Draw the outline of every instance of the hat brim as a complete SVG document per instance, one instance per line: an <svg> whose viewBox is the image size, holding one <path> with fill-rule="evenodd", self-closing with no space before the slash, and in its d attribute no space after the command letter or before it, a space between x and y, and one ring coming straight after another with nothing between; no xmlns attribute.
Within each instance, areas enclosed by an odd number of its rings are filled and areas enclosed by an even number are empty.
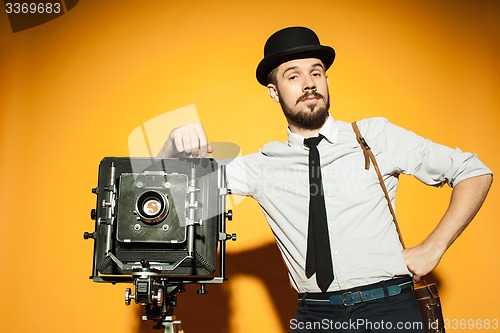
<svg viewBox="0 0 500 333"><path fill-rule="evenodd" d="M333 48L326 46L319 45L312 47L302 47L271 55L262 59L257 68L256 72L256 76L259 83L264 86L268 86L268 75L273 69L286 62L297 59L313 58L317 58L321 60L325 66L326 71L332 64L335 58L335 52Z"/></svg>

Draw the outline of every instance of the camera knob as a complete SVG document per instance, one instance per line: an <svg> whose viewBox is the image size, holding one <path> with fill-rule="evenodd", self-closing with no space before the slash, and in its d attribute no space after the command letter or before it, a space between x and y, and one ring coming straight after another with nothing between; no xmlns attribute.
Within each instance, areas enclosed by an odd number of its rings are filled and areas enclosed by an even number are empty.
<svg viewBox="0 0 500 333"><path fill-rule="evenodd" d="M126 288L125 295L125 303L128 307L130 304L132 299L136 300L135 299L135 294L134 296L131 292L131 290L130 288Z"/></svg>
<svg viewBox="0 0 500 333"><path fill-rule="evenodd" d="M200 284L200 289L197 290L197 294L208 294L208 290L205 288L205 284Z"/></svg>
<svg viewBox="0 0 500 333"><path fill-rule="evenodd" d="M94 233L84 232L84 235L83 236L85 240L90 239L90 238L94 239Z"/></svg>
<svg viewBox="0 0 500 333"><path fill-rule="evenodd" d="M152 296L153 300L156 301L157 306L162 307L163 305L164 298L163 293L163 289L159 288L157 291L157 294Z"/></svg>
<svg viewBox="0 0 500 333"><path fill-rule="evenodd" d="M92 192L93 194L97 194L98 192L98 188L96 187L94 188L92 188Z"/></svg>
<svg viewBox="0 0 500 333"><path fill-rule="evenodd" d="M232 221L233 217L233 213L232 210L228 210L225 214L225 217L228 221Z"/></svg>
<svg viewBox="0 0 500 333"><path fill-rule="evenodd" d="M91 209L90 216L92 220L96 220L97 216L96 209Z"/></svg>
<svg viewBox="0 0 500 333"><path fill-rule="evenodd" d="M234 233L232 234L226 234L226 240L229 240L236 241L237 237L238 236Z"/></svg>

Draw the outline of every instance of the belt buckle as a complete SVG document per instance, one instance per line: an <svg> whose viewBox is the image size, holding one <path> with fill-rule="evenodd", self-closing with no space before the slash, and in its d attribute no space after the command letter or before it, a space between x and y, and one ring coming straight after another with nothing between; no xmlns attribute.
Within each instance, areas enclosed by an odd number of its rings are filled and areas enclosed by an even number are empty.
<svg viewBox="0 0 500 333"><path fill-rule="evenodd" d="M361 302L363 302L363 298L362 293L361 291L355 291L357 292L348 291L350 292L346 292L341 295L341 299L342 305L347 307L352 306L359 302L356 302L354 301L352 297L351 296L351 301L350 303L346 303L345 297L349 295L358 294L359 294L360 303Z"/></svg>

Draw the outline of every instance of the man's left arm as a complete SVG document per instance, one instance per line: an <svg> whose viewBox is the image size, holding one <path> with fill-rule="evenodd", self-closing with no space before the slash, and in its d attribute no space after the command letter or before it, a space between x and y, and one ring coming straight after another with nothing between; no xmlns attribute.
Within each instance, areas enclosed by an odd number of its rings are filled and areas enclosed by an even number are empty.
<svg viewBox="0 0 500 333"><path fill-rule="evenodd" d="M432 271L438 264L445 252L472 220L479 210L485 199L493 180L492 173L465 179L454 186L448 208L446 212L437 226L425 241L414 247L403 250L403 255L408 268L414 275L415 282L419 281L421 277Z"/></svg>

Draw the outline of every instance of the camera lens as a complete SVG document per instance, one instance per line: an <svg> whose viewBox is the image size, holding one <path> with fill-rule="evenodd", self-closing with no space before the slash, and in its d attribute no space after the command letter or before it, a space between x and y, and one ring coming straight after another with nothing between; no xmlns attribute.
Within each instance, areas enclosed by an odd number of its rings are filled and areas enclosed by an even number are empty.
<svg viewBox="0 0 500 333"><path fill-rule="evenodd" d="M151 198L151 199L146 200L143 206L143 210L146 216L153 216L157 214L161 209L162 207L162 203L155 198Z"/></svg>
<svg viewBox="0 0 500 333"><path fill-rule="evenodd" d="M137 214L142 221L148 224L155 224L160 222L168 215L169 207L168 200L164 194L156 191L146 191L139 196L136 201L136 210Z"/></svg>

